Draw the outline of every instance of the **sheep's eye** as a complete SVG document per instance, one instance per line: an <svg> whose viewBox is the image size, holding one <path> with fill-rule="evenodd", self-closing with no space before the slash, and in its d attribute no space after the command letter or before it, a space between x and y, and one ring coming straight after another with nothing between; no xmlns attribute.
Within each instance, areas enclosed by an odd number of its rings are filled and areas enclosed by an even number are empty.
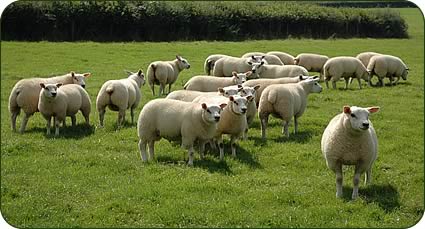
<svg viewBox="0 0 425 229"><path fill-rule="evenodd" d="M351 113L351 117L356 118L356 115L352 114Z"/></svg>
<svg viewBox="0 0 425 229"><path fill-rule="evenodd" d="M238 106L238 103L235 101L234 103Z"/></svg>
<svg viewBox="0 0 425 229"><path fill-rule="evenodd" d="M211 111L209 109L205 110L209 113L211 113Z"/></svg>

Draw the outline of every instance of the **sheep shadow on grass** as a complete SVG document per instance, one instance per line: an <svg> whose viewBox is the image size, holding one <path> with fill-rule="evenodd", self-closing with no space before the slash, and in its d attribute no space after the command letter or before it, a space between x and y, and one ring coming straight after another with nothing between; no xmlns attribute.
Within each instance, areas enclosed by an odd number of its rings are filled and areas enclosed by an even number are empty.
<svg viewBox="0 0 425 229"><path fill-rule="evenodd" d="M298 134L290 133L289 138L281 134L278 136L273 138L269 137L268 136L266 140L264 140L260 137L253 136L248 138L255 140L254 141L254 145L257 146L266 146L268 140L271 140L278 143L285 143L290 142L304 144L308 143L311 139L313 135L313 133L314 132L306 130L308 131L298 131Z"/></svg>
<svg viewBox="0 0 425 229"><path fill-rule="evenodd" d="M387 213L392 211L400 207L399 194L397 190L394 186L388 184L380 185L373 184L365 186L359 188L359 198L363 199L368 203L375 203ZM346 202L351 201L352 187L348 187L344 186L343 189L343 198Z"/></svg>
<svg viewBox="0 0 425 229"><path fill-rule="evenodd" d="M52 134L48 135L45 133L46 138L52 138L50 139L57 138L62 138L79 139L92 135L95 131L95 126L93 125L88 125L81 123L74 126L59 127L59 136L55 136L55 127L51 128L51 133ZM46 131L46 128L44 128L43 131Z"/></svg>
<svg viewBox="0 0 425 229"><path fill-rule="evenodd" d="M258 162L258 158L255 155L248 151L238 145L236 147L236 158L233 158L236 160L247 165L251 168L255 169L262 168L261 164ZM230 142L224 143L224 156L232 159L230 143L228 143ZM217 158L218 161L219 159L219 155L218 150L219 152L218 146L215 150L208 147L207 154L212 156L213 157Z"/></svg>
<svg viewBox="0 0 425 229"><path fill-rule="evenodd" d="M232 175L233 173L230 168L228 164L224 161L220 161L209 156L207 156L203 159L200 159L195 153L193 165L193 167L198 168L200 168L206 170L211 173L220 173L226 175ZM184 160L180 160L183 158L177 159L176 157L165 155L158 155L155 160L159 163L169 165L174 165L178 166L183 165L187 165L188 162L186 156Z"/></svg>

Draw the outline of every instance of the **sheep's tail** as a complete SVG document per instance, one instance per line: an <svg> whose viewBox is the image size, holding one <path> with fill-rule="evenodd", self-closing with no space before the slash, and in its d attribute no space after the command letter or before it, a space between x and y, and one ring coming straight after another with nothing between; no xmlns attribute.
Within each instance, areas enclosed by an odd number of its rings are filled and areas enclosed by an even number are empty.
<svg viewBox="0 0 425 229"><path fill-rule="evenodd" d="M204 70L207 75L211 75L210 74L212 67L213 61L208 59L207 59L204 65Z"/></svg>
<svg viewBox="0 0 425 229"><path fill-rule="evenodd" d="M148 72L147 72L149 83L153 84L152 85L156 82L158 82L158 80L156 76L156 72L157 66L154 64L150 64L148 68Z"/></svg>
<svg viewBox="0 0 425 229"><path fill-rule="evenodd" d="M375 63L374 59L371 58L371 59L368 64L368 66L366 66L367 73L368 72L372 72L374 69L376 61Z"/></svg>
<svg viewBox="0 0 425 229"><path fill-rule="evenodd" d="M114 91L113 85L109 85L106 89L107 90L105 90L108 95L109 100L109 104L113 104L112 101L112 96L111 96Z"/></svg>
<svg viewBox="0 0 425 229"><path fill-rule="evenodd" d="M17 103L17 96L19 95L20 91L18 88L14 87L9 97L9 101L8 108L10 113L12 113L19 112L20 108L18 104Z"/></svg>
<svg viewBox="0 0 425 229"><path fill-rule="evenodd" d="M326 63L323 67L321 74L323 75L323 79L326 80L328 79L329 71L329 65L326 65Z"/></svg>

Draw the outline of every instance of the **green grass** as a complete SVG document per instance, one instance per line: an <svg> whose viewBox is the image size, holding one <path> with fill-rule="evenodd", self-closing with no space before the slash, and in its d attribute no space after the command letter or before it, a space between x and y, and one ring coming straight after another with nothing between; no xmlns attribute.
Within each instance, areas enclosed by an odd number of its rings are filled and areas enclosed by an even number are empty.
<svg viewBox="0 0 425 229"><path fill-rule="evenodd" d="M286 40L234 42L115 43L99 43L1 42L1 213L8 222L17 227L265 227L410 227L422 217L424 206L424 46L423 17L418 9L401 9L401 13L409 25L410 39L359 39L325 40L294 39ZM105 80L125 77L123 70L146 69L150 61L172 59L177 52L189 60L193 68L182 72L173 90L181 89L183 83L193 75L202 73L202 65L206 56L215 53L223 53L237 56L249 51L257 51L280 50L295 54L302 52L322 53L331 56L352 55L369 50L400 56L411 69L408 80L395 87L357 89L356 83L348 91L341 90L343 83L338 83L339 90L325 90L320 94L310 94L308 108L300 120L300 133L287 139L281 136L281 121L271 117L267 143L261 142L258 118L255 120L248 141L239 141L238 156L235 160L229 155L230 149L227 140L225 161L219 162L217 153L211 153L202 161L197 153L193 167L187 167L184 158L186 152L177 145L163 140L156 144L157 162L143 164L138 153L136 127L129 124L117 131L115 125L117 114L107 110L105 129L97 129L98 120L94 102L100 87ZM91 129L87 129L82 125L61 130L61 137L55 139L45 135L45 121L38 112L30 119L26 133L22 135L11 132L7 107L8 96L14 84L21 78L61 74L72 70L92 73L87 88L92 100ZM320 149L320 139L326 125L346 104L362 106L381 105L381 111L371 116L379 139L379 156L374 165L373 184L369 186L360 185L360 199L351 202L353 168L344 169L344 199L335 199L335 175L327 168ZM148 87L143 86L142 105L153 98ZM77 120L83 124L82 117L79 113Z"/></svg>

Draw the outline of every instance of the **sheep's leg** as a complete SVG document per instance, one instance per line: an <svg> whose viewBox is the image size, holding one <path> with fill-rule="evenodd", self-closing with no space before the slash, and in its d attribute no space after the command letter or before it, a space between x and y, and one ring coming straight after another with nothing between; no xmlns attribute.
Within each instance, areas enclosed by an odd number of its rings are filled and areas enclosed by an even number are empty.
<svg viewBox="0 0 425 229"><path fill-rule="evenodd" d="M297 134L298 132L298 117L294 116L294 134Z"/></svg>
<svg viewBox="0 0 425 229"><path fill-rule="evenodd" d="M134 111L135 107L131 107L130 113L131 115L131 123L133 126L134 122Z"/></svg>
<svg viewBox="0 0 425 229"><path fill-rule="evenodd" d="M345 85L344 89L347 90L348 88L349 81L351 81L350 78L345 78Z"/></svg>
<svg viewBox="0 0 425 229"><path fill-rule="evenodd" d="M118 128L124 124L125 118L125 111L124 109L120 109L118 115L118 124L117 122Z"/></svg>
<svg viewBox="0 0 425 229"><path fill-rule="evenodd" d="M19 108L20 109L19 107L18 110L13 112L12 114L11 112L11 128L15 133L16 131L16 120L20 112Z"/></svg>
<svg viewBox="0 0 425 229"><path fill-rule="evenodd" d="M373 169L369 168L366 172L365 177L365 184L367 185L371 184L371 175L372 171L371 170Z"/></svg>
<svg viewBox="0 0 425 229"><path fill-rule="evenodd" d="M71 118L72 126L75 126L76 124L76 116L75 115L71 115ZM64 119L64 123L65 125L65 121Z"/></svg>
<svg viewBox="0 0 425 229"><path fill-rule="evenodd" d="M194 152L193 145L190 145L190 146L188 150L188 157L189 159L188 164L189 166L193 166L193 158Z"/></svg>
<svg viewBox="0 0 425 229"><path fill-rule="evenodd" d="M326 87L328 90L329 88L329 80L325 79Z"/></svg>
<svg viewBox="0 0 425 229"><path fill-rule="evenodd" d="M154 144L155 142L153 141L151 141L147 144L149 144L149 149L150 159L153 160L154 158L154 153L155 155L154 150Z"/></svg>
<svg viewBox="0 0 425 229"><path fill-rule="evenodd" d="M231 136L231 147L232 155L235 159L236 157L236 142L238 138L239 137L233 136Z"/></svg>
<svg viewBox="0 0 425 229"><path fill-rule="evenodd" d="M205 146L206 142L207 141L201 141L200 139L199 144L200 149L199 150L200 154L200 158L203 159L204 159Z"/></svg>
<svg viewBox="0 0 425 229"><path fill-rule="evenodd" d="M104 125L104 118L106 111L106 109L105 108L101 108L103 109L98 110L99 115L99 119L100 127L103 127Z"/></svg>
<svg viewBox="0 0 425 229"><path fill-rule="evenodd" d="M362 89L361 80L361 78L357 78L359 87L359 89Z"/></svg>
<svg viewBox="0 0 425 229"><path fill-rule="evenodd" d="M383 79L384 78L378 77L379 79L379 86L382 86L380 87L384 86Z"/></svg>
<svg viewBox="0 0 425 229"><path fill-rule="evenodd" d="M66 118L65 118L62 123L62 126L65 127L66 127Z"/></svg>
<svg viewBox="0 0 425 229"><path fill-rule="evenodd" d="M352 198L353 200L357 198L358 196L358 192L360 180L361 172L360 167L361 166L357 165L355 167L355 172L353 180L353 187Z"/></svg>
<svg viewBox="0 0 425 229"><path fill-rule="evenodd" d="M394 81L394 85L397 85L398 81L399 83L400 77L400 76L395 77L397 78L395 82Z"/></svg>
<svg viewBox="0 0 425 229"><path fill-rule="evenodd" d="M160 89L159 96L164 95L165 95L166 86L165 83L160 83Z"/></svg>
<svg viewBox="0 0 425 229"><path fill-rule="evenodd" d="M150 87L152 92L152 95L155 96L155 93L154 84L149 84Z"/></svg>
<svg viewBox="0 0 425 229"><path fill-rule="evenodd" d="M336 197L341 198L343 195L343 177L342 168L342 164L337 162L337 163L334 170L336 175Z"/></svg>
<svg viewBox="0 0 425 229"><path fill-rule="evenodd" d="M55 129L55 136L59 136L59 132L60 122L57 118L58 117L54 117Z"/></svg>
<svg viewBox="0 0 425 229"><path fill-rule="evenodd" d="M141 157L141 158L143 162L147 162L148 158L147 159L146 144L147 144L146 141L139 140L139 144L138 144Z"/></svg>
<svg viewBox="0 0 425 229"><path fill-rule="evenodd" d="M249 128L247 127L243 133L243 140L247 140L248 136L248 132Z"/></svg>
<svg viewBox="0 0 425 229"><path fill-rule="evenodd" d="M224 158L224 146L222 136L221 136L217 138L216 139L216 140L218 144L219 148L220 160L222 161Z"/></svg>
<svg viewBox="0 0 425 229"><path fill-rule="evenodd" d="M49 117L47 120L47 124L46 122L47 126L46 124L47 131L46 134L49 135L50 135L51 131L50 128L51 130L51 118L53 117Z"/></svg>
<svg viewBox="0 0 425 229"><path fill-rule="evenodd" d="M26 126L31 115L32 114L29 114L25 113L25 114L22 121L20 129L20 133L22 134L25 130Z"/></svg>
<svg viewBox="0 0 425 229"><path fill-rule="evenodd" d="M170 82L169 87L168 94L171 93L171 88L172 84Z"/></svg>
<svg viewBox="0 0 425 229"><path fill-rule="evenodd" d="M282 134L284 134L288 139L289 137L289 129L290 119L289 121L285 121L284 119L283 124Z"/></svg>
<svg viewBox="0 0 425 229"><path fill-rule="evenodd" d="M336 89L336 81L332 81L332 85L333 89Z"/></svg>
<svg viewBox="0 0 425 229"><path fill-rule="evenodd" d="M265 140L266 138L266 130L268 122L268 114L260 114L261 125L262 139Z"/></svg>

